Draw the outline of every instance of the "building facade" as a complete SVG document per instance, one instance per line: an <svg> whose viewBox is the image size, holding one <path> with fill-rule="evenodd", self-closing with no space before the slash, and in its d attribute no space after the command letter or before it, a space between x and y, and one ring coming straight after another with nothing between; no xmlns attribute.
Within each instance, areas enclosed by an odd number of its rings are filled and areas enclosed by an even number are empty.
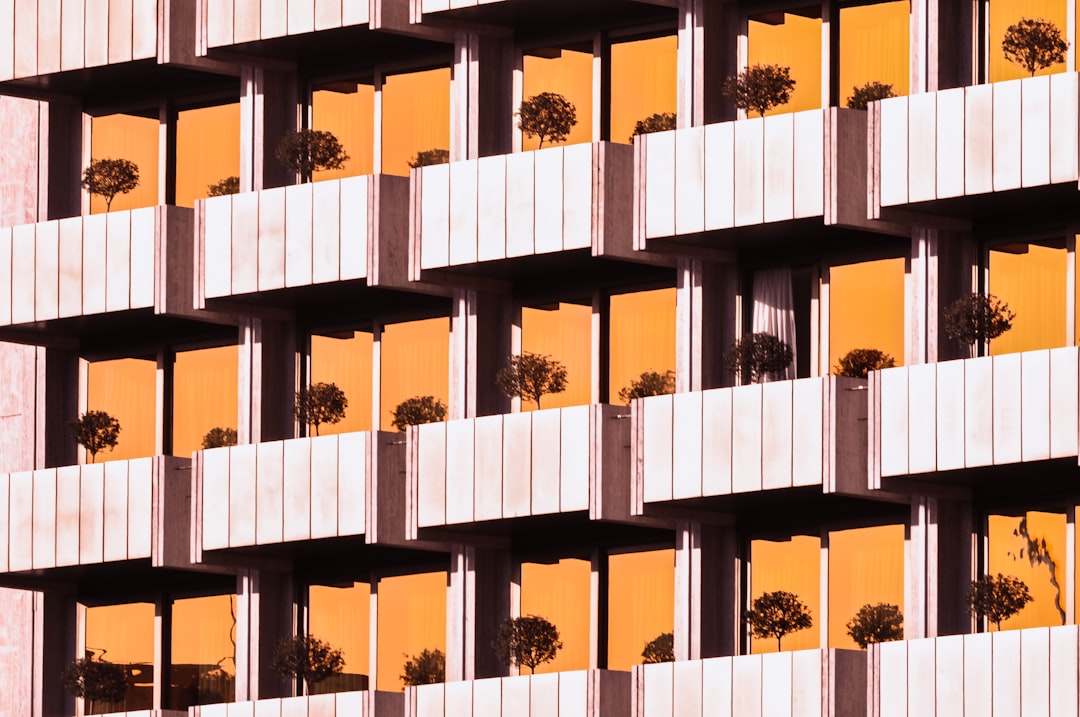
<svg viewBox="0 0 1080 717"><path fill-rule="evenodd" d="M50 717L150 711L196 717L566 715L1080 715L1076 512L1080 422L1077 262L1080 103L1075 0L828 0L816 5L745 0L0 0L0 706L4 717ZM541 614L559 627L563 649L533 675L498 662L491 645L506 618ZM313 685L281 677L272 664L281 638L310 633L343 650L343 672ZM1004 56L1001 37L1025 15L1053 21L1070 45L1063 58L1031 75ZM1016 313L1009 332L969 346L949 337L947 308L969 294L998 296ZM723 89L726 77L768 63L790 68L791 98L758 118L736 108ZM333 132L350 158L305 182L275 157L282 136L300 128ZM566 366L566 389L533 401L500 393L495 373L523 353L547 354ZM1024 579L1034 601L998 626L968 614L971 581L998 572ZM769 332L792 347L791 367L761 384L735 377L726 360L736 340ZM745 618L757 597L783 589L807 605L813 625L777 640L753 636ZM73 697L60 676L78 657L122 665L128 689L120 702ZM518 129L522 100L553 91L574 103L577 123L557 142ZM860 650L847 631L860 607L881 602L903 611L903 639ZM343 388L349 404L341 421L305 426L293 412L297 391L325 381ZM139 186L108 201L81 186L88 165L108 157L137 163ZM120 420L119 443L93 456L74 441L68 424L97 409ZM396 430L394 407L427 395L447 406L447 419ZM896 363L861 378L838 375L842 357L859 347L885 351ZM405 662L438 649L446 682L403 688ZM674 661L642 665L645 645L670 632ZM648 371L674 391L636 399L628 389ZM894 96L849 108L856 87L886 83ZM212 429L235 430L235 445L203 448ZM646 118L676 127L641 134Z"/></svg>

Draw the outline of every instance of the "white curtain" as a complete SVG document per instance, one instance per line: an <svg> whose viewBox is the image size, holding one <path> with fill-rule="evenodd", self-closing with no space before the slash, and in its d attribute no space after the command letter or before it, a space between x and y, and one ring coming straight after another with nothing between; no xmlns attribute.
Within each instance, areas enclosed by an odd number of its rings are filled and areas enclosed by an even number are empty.
<svg viewBox="0 0 1080 717"><path fill-rule="evenodd" d="M787 343L794 354L796 353L795 316L790 267L756 271L753 277L753 298L752 331L756 333L770 333ZM794 379L797 374L794 360L782 379ZM771 381L773 377L764 377L763 381Z"/></svg>

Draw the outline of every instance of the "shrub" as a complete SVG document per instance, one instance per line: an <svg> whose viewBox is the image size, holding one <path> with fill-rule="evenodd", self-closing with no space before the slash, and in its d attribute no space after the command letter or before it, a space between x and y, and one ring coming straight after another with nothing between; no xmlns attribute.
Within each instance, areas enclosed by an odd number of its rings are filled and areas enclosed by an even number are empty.
<svg viewBox="0 0 1080 717"><path fill-rule="evenodd" d="M231 446L237 445L238 437L237 430L229 427L214 427L203 436L202 443L202 449L208 449Z"/></svg>
<svg viewBox="0 0 1080 717"><path fill-rule="evenodd" d="M507 665L524 666L530 668L530 673L534 673L537 666L554 659L557 653L563 647L557 627L545 618L538 616L531 615L506 619L500 626L492 646L497 658Z"/></svg>
<svg viewBox="0 0 1080 717"><path fill-rule="evenodd" d="M281 138L276 149L275 158L286 168L299 174L302 183L310 182L314 171L341 168L349 158L336 136L332 132L306 129L288 130Z"/></svg>
<svg viewBox="0 0 1080 717"><path fill-rule="evenodd" d="M450 150L435 148L418 152L408 163L409 167L416 168L433 165L444 164L450 161Z"/></svg>
<svg viewBox="0 0 1080 717"><path fill-rule="evenodd" d="M559 93L545 92L538 95L530 97L522 102L518 112L520 129L529 137L539 137L539 147L543 147L544 142L561 142L565 140L571 129L577 122L575 106Z"/></svg>
<svg viewBox="0 0 1080 717"><path fill-rule="evenodd" d="M1016 314L1010 310L1007 304L993 295L973 293L961 297L950 304L944 311L944 328L947 336L970 346L980 342L992 340L1002 335L1010 329Z"/></svg>
<svg viewBox="0 0 1080 717"><path fill-rule="evenodd" d="M102 195L106 202L106 211L111 211L111 203L117 194L129 193L139 185L139 170L136 164L126 159L107 159L92 160L84 172L81 185L92 194Z"/></svg>
<svg viewBox="0 0 1080 717"><path fill-rule="evenodd" d="M113 449L117 444L121 427L119 421L104 411L91 410L80 416L77 421L69 423L69 428L75 441L89 452L91 456L91 464L95 461L97 453L106 448Z"/></svg>
<svg viewBox="0 0 1080 717"><path fill-rule="evenodd" d="M1001 630L1001 621L1016 615L1033 599L1026 584L1019 578L998 573L996 576L986 575L973 582L969 588L967 598L969 613L985 618L996 625L997 630Z"/></svg>
<svg viewBox="0 0 1080 717"><path fill-rule="evenodd" d="M892 84L887 84L876 81L870 81L859 87L853 87L853 94L847 101L847 107L853 109L866 110L871 102L880 100L896 96Z"/></svg>
<svg viewBox="0 0 1080 717"><path fill-rule="evenodd" d="M1019 65L1028 71L1032 77L1037 71L1065 61L1065 55L1069 45L1063 38L1060 29L1052 22L1040 18L1034 19L1022 18L1019 22L1008 27L1002 41L1002 48L1005 58L1009 61Z"/></svg>
<svg viewBox="0 0 1080 717"><path fill-rule="evenodd" d="M853 349L839 359L839 364L832 369L836 375L865 379L871 371L894 367L896 362L892 356L877 349L869 348L867 349Z"/></svg>
<svg viewBox="0 0 1080 717"><path fill-rule="evenodd" d="M863 605L847 625L847 631L852 640L865 650L868 644L899 640L903 639L903 615L898 605L883 603Z"/></svg>
<svg viewBox="0 0 1080 717"><path fill-rule="evenodd" d="M429 395L412 397L398 404L393 410L393 418L392 425L399 431L404 432L407 426L437 422L446 420L447 409L441 400Z"/></svg>
<svg viewBox="0 0 1080 717"><path fill-rule="evenodd" d="M673 633L666 632L659 635L651 641L647 643L642 653L643 663L650 664L674 661L674 642Z"/></svg>
<svg viewBox="0 0 1080 717"><path fill-rule="evenodd" d="M755 637L763 639L776 637L777 641L777 649L781 650L781 639L788 634L812 627L813 623L809 609L795 594L785 591L775 591L766 593L754 600L752 608L746 615L746 621L750 626Z"/></svg>
<svg viewBox="0 0 1080 717"><path fill-rule="evenodd" d="M406 686L412 686L441 683L445 681L445 655L441 650L437 649L431 651L424 649L420 654L410 657L408 656L403 668L404 672L400 677Z"/></svg>
<svg viewBox="0 0 1080 717"><path fill-rule="evenodd" d="M126 669L121 665L88 657L73 661L62 673L61 678L64 687L74 696L87 700L86 714L93 714L94 702L116 703L124 700L128 687Z"/></svg>
<svg viewBox="0 0 1080 717"><path fill-rule="evenodd" d="M763 117L768 110L787 103L796 84L790 75L790 68L785 66L760 64L749 67L735 76L728 76L722 87L722 94L730 98L737 107L748 112L752 111Z"/></svg>
<svg viewBox="0 0 1080 717"><path fill-rule="evenodd" d="M319 435L319 426L323 423L335 424L344 418L348 402L344 392L334 383L316 383L296 393L294 408L294 414L298 421L305 425L314 425L316 437Z"/></svg>
<svg viewBox="0 0 1080 717"><path fill-rule="evenodd" d="M622 388L619 392L619 399L628 404L634 399L674 393L675 387L675 377L674 372L670 370L662 373L653 371L643 372L637 379L633 379L630 386Z"/></svg>
<svg viewBox="0 0 1080 717"><path fill-rule="evenodd" d="M727 367L736 376L749 375L751 382L757 383L766 377L779 378L793 362L793 353L789 345L772 334L766 333L752 333L741 338L733 345L732 349L724 358Z"/></svg>
<svg viewBox="0 0 1080 717"><path fill-rule="evenodd" d="M240 189L240 182L238 176L233 175L211 184L207 186L207 196L212 197L229 195L239 193Z"/></svg>
<svg viewBox="0 0 1080 717"><path fill-rule="evenodd" d="M677 117L676 113L670 112L656 113L636 122L633 132L629 140L632 144L634 136L657 132L672 130L677 129Z"/></svg>
<svg viewBox="0 0 1080 717"><path fill-rule="evenodd" d="M509 356L508 365L496 373L496 383L501 392L509 398L519 397L533 401L539 410L542 395L563 392L567 385L567 371L562 363L546 355L541 355L525 351L519 356Z"/></svg>
<svg viewBox="0 0 1080 717"><path fill-rule="evenodd" d="M284 636L277 644L272 655L272 669L284 678L302 679L310 690L313 685L343 671L345 661L341 650L311 635Z"/></svg>

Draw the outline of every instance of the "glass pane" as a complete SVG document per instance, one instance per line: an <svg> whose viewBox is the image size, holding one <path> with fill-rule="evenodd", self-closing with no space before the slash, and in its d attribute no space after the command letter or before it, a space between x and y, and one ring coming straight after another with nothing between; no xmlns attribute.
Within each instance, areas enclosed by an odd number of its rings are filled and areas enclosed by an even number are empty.
<svg viewBox="0 0 1080 717"><path fill-rule="evenodd" d="M610 297L609 402L620 402L619 391L630 386L631 382L647 371L662 373L675 370L675 314L676 292L674 288L617 295Z"/></svg>
<svg viewBox="0 0 1080 717"><path fill-rule="evenodd" d="M1000 337L990 342L990 354L995 355L1064 346L1066 337L1066 284L1067 250L1028 244L1016 244L992 249L989 253L989 292L1007 303L1016 316L1011 329Z"/></svg>
<svg viewBox="0 0 1080 717"><path fill-rule="evenodd" d="M557 627L563 647L552 661L537 667L536 672L541 673L587 669L589 665L590 639L590 599L591 561L576 559L563 559L551 564L521 563L521 616L536 615L546 618ZM522 668L522 674L528 674L528 668Z"/></svg>
<svg viewBox="0 0 1080 717"><path fill-rule="evenodd" d="M370 332L347 331L339 334L329 335L311 335L311 380L312 384L320 382L336 383L344 392L348 402L345 418L336 424L325 424L320 427L320 435L329 435L371 429L372 408L371 404L372 358L373 337Z"/></svg>
<svg viewBox="0 0 1080 717"><path fill-rule="evenodd" d="M829 532L829 648L860 649L848 634L847 625L864 604L892 603L904 611L904 525L888 525Z"/></svg>
<svg viewBox="0 0 1080 717"><path fill-rule="evenodd" d="M766 115L821 108L821 79L822 71L821 48L822 25L820 17L805 17L796 14L776 12L754 17L749 21L748 40L748 66L758 64L787 66L796 84L788 103L770 110ZM819 14L816 7L807 9L807 14Z"/></svg>
<svg viewBox="0 0 1080 717"><path fill-rule="evenodd" d="M392 425L392 412L402 401L415 396L431 395L448 405L449 377L449 318L436 318L388 325L383 328L381 339L381 430L395 430Z"/></svg>
<svg viewBox="0 0 1080 717"><path fill-rule="evenodd" d="M173 455L186 456L202 448L203 437L214 427L236 428L238 416L238 388L237 384L238 350L236 346L220 347L180 352L176 354L174 369Z"/></svg>
<svg viewBox="0 0 1080 717"><path fill-rule="evenodd" d="M132 603L87 608L85 622L85 644L86 656L124 666L127 672L128 689L122 702L87 704L86 708L89 714L100 714L130 710L150 709L153 705L154 638L155 606L151 603Z"/></svg>
<svg viewBox="0 0 1080 717"><path fill-rule="evenodd" d="M312 129L333 132L350 157L343 168L316 172L313 179L318 180L373 174L374 124L374 89L372 85L352 82L337 82L314 91L312 97Z"/></svg>
<svg viewBox="0 0 1080 717"><path fill-rule="evenodd" d="M874 81L892 85L895 95L908 94L910 69L909 64L910 18L909 0L896 1L841 8L840 13L840 65L838 98L841 106L846 106L854 88Z"/></svg>
<svg viewBox="0 0 1080 717"><path fill-rule="evenodd" d="M235 692L236 616L234 594L204 597L175 600L172 606L172 661L169 696L169 709L186 709L190 706L234 701Z"/></svg>
<svg viewBox="0 0 1080 717"><path fill-rule="evenodd" d="M1017 614L1001 623L1001 630L1060 625L1065 624L1066 516L1062 513L1051 513L1030 511L1020 516L990 515L988 521L988 540L987 573L993 575L1000 573L1017 577L1027 584L1033 601ZM990 624L988 629L995 630L995 626ZM1036 550L1030 550L1034 543Z"/></svg>
<svg viewBox="0 0 1080 717"><path fill-rule="evenodd" d="M904 363L904 299L905 261L901 257L842 266L834 266L829 269L829 372L834 372L840 358L853 349L862 348L876 348L892 356L898 366Z"/></svg>
<svg viewBox="0 0 1080 717"><path fill-rule="evenodd" d="M611 87L610 138L616 142L628 142L637 122L657 113L669 112L674 114L677 109L677 37L671 36L613 44L611 48Z"/></svg>
<svg viewBox="0 0 1080 717"><path fill-rule="evenodd" d="M1022 67L1006 60L1001 45L1007 28L1016 23L1022 18L1040 18L1053 22L1059 29L1065 39L1067 24L1067 0L993 0L989 3L989 33L988 37L989 81L996 82L1026 77L1030 74ZM1035 75L1043 75L1065 71L1064 63L1060 63L1039 71Z"/></svg>
<svg viewBox="0 0 1080 717"><path fill-rule="evenodd" d="M401 678L406 660L426 650L446 650L446 610L447 572L436 572L383 578L378 582L377 673L377 690L401 691L404 685Z"/></svg>
<svg viewBox="0 0 1080 717"><path fill-rule="evenodd" d="M674 549L609 555L608 568L608 669L629 670L633 665L642 664L642 651L648 643L663 633L672 633L674 621Z"/></svg>
<svg viewBox="0 0 1080 717"><path fill-rule="evenodd" d="M156 361L140 359L118 359L92 362L88 363L87 391L87 409L105 411L120 422L119 444L113 449L107 449L97 454L96 461L121 460L151 456L155 454L157 416L155 408L156 402ZM88 453L87 462L91 460Z"/></svg>
<svg viewBox="0 0 1080 717"><path fill-rule="evenodd" d="M129 193L117 195L111 205L111 211L117 211L157 205L158 201L158 153L159 119L120 114L93 117L91 127L91 158L95 160L108 159L126 159L138 165L139 185ZM91 213L100 213L106 211L106 202L100 195L92 195L91 200Z"/></svg>
<svg viewBox="0 0 1080 717"><path fill-rule="evenodd" d="M593 56L591 52L581 52L565 49L553 48L549 53L557 56L549 58L526 54L523 60L523 100L547 92L554 92L562 95L575 106L577 123L571 128L564 145L592 141L592 76ZM522 149L526 151L538 149L540 141L538 137L529 137L522 135ZM515 127L517 121L515 109Z"/></svg>
<svg viewBox="0 0 1080 717"><path fill-rule="evenodd" d="M560 303L539 307L524 307L522 311L522 350L551 357L563 363L567 370L567 387L564 392L542 396L541 402L543 409L588 404L591 399L591 335L592 307L566 303ZM536 410L534 402L522 400L522 410Z"/></svg>
<svg viewBox="0 0 1080 717"><path fill-rule="evenodd" d="M449 150L449 100L451 72L448 67L429 71L387 76L382 91L382 173L406 176L410 173L408 163L419 152L436 148Z"/></svg>
<svg viewBox="0 0 1080 717"><path fill-rule="evenodd" d="M209 195L209 186L232 176L239 176L240 154L239 138L240 126L240 106L239 102L179 112L177 124L176 205L193 208L195 200Z"/></svg>
<svg viewBox="0 0 1080 717"><path fill-rule="evenodd" d="M755 540L751 542L750 554L751 564L751 579L750 608L754 600L766 593L782 590L793 593L808 607L814 622L811 628L787 635L780 641L784 651L820 648L820 538L812 536L795 536L788 540L779 541L765 540ZM772 638L760 639L750 636L751 654L777 652L777 641Z"/></svg>
<svg viewBox="0 0 1080 717"><path fill-rule="evenodd" d="M312 686L312 694L364 690L368 689L369 663L369 631L370 586L366 583L354 583L346 586L329 586L313 585L309 587L308 614L308 634L328 642L342 651L345 662L344 671Z"/></svg>

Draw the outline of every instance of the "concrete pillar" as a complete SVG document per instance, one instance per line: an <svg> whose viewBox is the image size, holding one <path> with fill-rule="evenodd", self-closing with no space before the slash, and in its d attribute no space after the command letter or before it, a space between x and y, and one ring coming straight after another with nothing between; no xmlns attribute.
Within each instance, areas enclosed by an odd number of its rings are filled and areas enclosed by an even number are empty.
<svg viewBox="0 0 1080 717"><path fill-rule="evenodd" d="M0 588L0 612L5 617L0 622L0 673L3 677L4 689L0 691L0 714L12 717L34 717L34 634L35 626L34 606L35 594L27 591Z"/></svg>
<svg viewBox="0 0 1080 717"><path fill-rule="evenodd" d="M77 351L55 348L39 348L38 398L39 412L45 414L37 429L44 449L43 462L37 467L50 467L72 465L78 462L78 449L67 425L78 418L79 404L79 356Z"/></svg>
<svg viewBox="0 0 1080 717"><path fill-rule="evenodd" d="M738 2L724 0L679 0L678 51L678 126L681 128L737 119L736 107L719 93L725 77L738 73L740 67L738 47L741 22Z"/></svg>
<svg viewBox="0 0 1080 717"><path fill-rule="evenodd" d="M674 645L676 661L737 654L740 631L741 564L736 533L734 527L707 525L687 521L676 528Z"/></svg>
<svg viewBox="0 0 1080 717"><path fill-rule="evenodd" d="M453 296L451 319L450 382L449 418L454 419L506 413L510 411L510 401L499 392L494 381L495 374L511 351L510 339L512 308L509 296L490 292L456 289Z"/></svg>
<svg viewBox="0 0 1080 717"><path fill-rule="evenodd" d="M451 110L451 160L456 161L512 152L513 114L513 46L512 39L467 33L457 33L455 37Z"/></svg>
<svg viewBox="0 0 1080 717"><path fill-rule="evenodd" d="M905 541L905 640L971 632L972 619L967 613L965 596L973 576L974 513L970 502L921 497L913 497L911 501L911 517Z"/></svg>
<svg viewBox="0 0 1080 717"><path fill-rule="evenodd" d="M42 146L42 129L48 126L48 104L32 100L10 97L0 97L0 125L5 128L0 142L0 227L36 222L40 217L40 165Z"/></svg>
<svg viewBox="0 0 1080 717"><path fill-rule="evenodd" d="M0 374L5 380L0 384L0 472L10 472L30 470L40 466L37 455L37 355L40 350L32 346L0 342ZM40 459L44 462L44 450Z"/></svg>
<svg viewBox="0 0 1080 717"><path fill-rule="evenodd" d="M954 2L950 0L911 0L910 68L910 93L918 93L971 85L976 81L978 32L974 2Z"/></svg>
<svg viewBox="0 0 1080 717"><path fill-rule="evenodd" d="M34 717L49 717L75 714L75 700L62 685L61 675L64 670L76 657L75 650L77 639L77 607L74 595L53 591L41 593L25 593L23 599L24 603L29 595L33 605L33 615L28 620L33 626L33 696L32 700Z"/></svg>
<svg viewBox="0 0 1080 717"><path fill-rule="evenodd" d="M446 681L479 679L507 675L507 668L495 658L490 648L500 624L511 615L510 585L511 581L511 557L509 551L460 545L453 548L450 557L449 587L447 605L447 632Z"/></svg>
<svg viewBox="0 0 1080 717"><path fill-rule="evenodd" d="M237 577L236 624L236 701L264 699L291 695L292 682L279 677L271 668L272 653L276 644L282 637L294 634L296 624L294 595L295 591L292 575L264 570L240 570Z"/></svg>
<svg viewBox="0 0 1080 717"><path fill-rule="evenodd" d="M71 102L55 100L47 104L47 142L43 143L43 151L47 152L41 164L48 169L39 180L42 188L40 220L49 220L77 216L81 213L82 196L81 183L83 168L82 126L83 114L81 105Z"/></svg>
<svg viewBox="0 0 1080 717"><path fill-rule="evenodd" d="M975 240L969 234L915 226L912 230L911 253L907 263L905 326L906 345L905 364L909 365L967 357L971 354L967 349L945 335L941 312L952 302L961 296L978 290L977 271L978 260Z"/></svg>
<svg viewBox="0 0 1080 717"><path fill-rule="evenodd" d="M298 364L296 328L294 323L257 318L245 318L240 320L238 382L239 390L238 441L242 444L294 438L296 433L293 406L297 389Z"/></svg>
<svg viewBox="0 0 1080 717"><path fill-rule="evenodd" d="M738 314L737 273L734 265L721 265L694 259L680 258L677 271L676 322L676 388L678 392L693 391L733 384L731 378L722 365L723 354L735 340Z"/></svg>
<svg viewBox="0 0 1080 717"><path fill-rule="evenodd" d="M241 69L241 148L240 191L249 191L295 184L296 176L281 166L274 157L277 145L284 132L299 126L299 81L294 73L277 72L259 67L246 66Z"/></svg>

